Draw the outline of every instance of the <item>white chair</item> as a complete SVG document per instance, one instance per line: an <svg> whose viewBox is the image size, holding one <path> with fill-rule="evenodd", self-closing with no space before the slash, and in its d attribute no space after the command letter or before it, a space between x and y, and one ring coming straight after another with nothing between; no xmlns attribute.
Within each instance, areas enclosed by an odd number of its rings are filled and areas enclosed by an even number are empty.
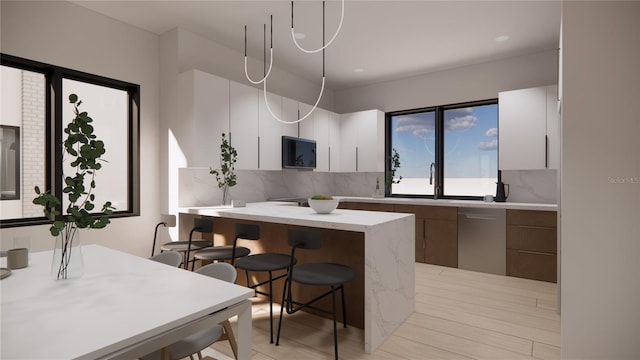
<svg viewBox="0 0 640 360"><path fill-rule="evenodd" d="M235 358L237 359L237 344L234 337L231 326L227 319L219 325L204 329L181 340L169 346L169 356L171 360L176 360L188 357L193 360L193 354L197 354L199 359L202 359L201 351L218 341L224 340L228 340L232 349ZM195 271L196 273L233 283L235 282L237 275L236 269L231 265L227 263L214 263L202 267ZM152 360L161 359L161 350L156 351L141 358L143 360Z"/></svg>
<svg viewBox="0 0 640 360"><path fill-rule="evenodd" d="M154 255L148 259L165 264L170 266L177 267L182 263L183 258L181 253L177 252L165 252Z"/></svg>

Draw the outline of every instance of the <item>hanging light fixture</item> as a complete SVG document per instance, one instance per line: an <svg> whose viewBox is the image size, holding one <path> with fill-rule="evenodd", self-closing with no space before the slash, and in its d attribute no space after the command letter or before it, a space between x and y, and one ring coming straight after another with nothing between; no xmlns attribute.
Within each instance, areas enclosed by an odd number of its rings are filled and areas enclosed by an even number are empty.
<svg viewBox="0 0 640 360"><path fill-rule="evenodd" d="M320 93L314 105L310 111L302 117L294 121L286 121L275 115L269 105L267 97L267 80L272 69L273 61L273 15L270 16L271 23L270 26L270 59L268 72L266 66L266 24L263 25L263 63L264 69L263 78L257 81L251 79L248 73L247 40L247 26L245 26L245 35L244 44L245 48L244 59L244 67L247 80L253 84L263 84L263 90L266 107L273 118L282 123L287 124L293 124L301 122L310 116L317 107L321 99L324 92L326 80L325 71L325 49L332 43L339 33L343 23L344 15L344 0L342 0L342 11L339 25L336 32L328 43L325 42L325 1L322 2L322 14L323 26L322 30L323 36L323 43L321 48L310 50L304 49L299 45L295 36L294 25L294 13L293 11L294 5L292 0L291 5L291 32L294 43L300 50L306 53L316 53L322 51L322 83Z"/></svg>

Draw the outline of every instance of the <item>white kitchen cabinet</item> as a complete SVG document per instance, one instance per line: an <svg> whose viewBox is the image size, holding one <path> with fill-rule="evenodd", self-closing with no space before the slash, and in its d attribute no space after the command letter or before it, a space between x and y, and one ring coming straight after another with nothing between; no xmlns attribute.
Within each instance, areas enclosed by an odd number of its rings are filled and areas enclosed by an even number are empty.
<svg viewBox="0 0 640 360"><path fill-rule="evenodd" d="M181 127L182 132L175 128L174 133L183 151L189 165L195 167L218 167L219 163L221 136L222 133L229 134L229 80L197 70L190 70L180 74L178 78L178 90L180 107L179 114L185 117L179 120L186 126Z"/></svg>
<svg viewBox="0 0 640 360"><path fill-rule="evenodd" d="M341 156L340 151L340 115L333 112L329 112L329 158L328 165L329 171L334 172L340 171L340 160Z"/></svg>
<svg viewBox="0 0 640 360"><path fill-rule="evenodd" d="M267 93L267 97L269 109L267 109L263 90L259 90L259 107L258 152L259 156L258 161L258 169L263 170L281 170L281 148L282 124L272 116L271 112L280 119L282 116L282 97L271 93Z"/></svg>
<svg viewBox="0 0 640 360"><path fill-rule="evenodd" d="M316 142L316 171L328 172L329 170L329 113L327 110L316 108L313 115L314 117L314 139Z"/></svg>
<svg viewBox="0 0 640 360"><path fill-rule="evenodd" d="M309 139L313 140L315 135L314 134L314 122L315 110L313 114L312 112L306 119L299 122L299 138ZM313 106L303 103L298 103L299 113L299 117L301 118L309 113Z"/></svg>
<svg viewBox="0 0 640 360"><path fill-rule="evenodd" d="M547 168L552 169L559 169L560 147L560 115L558 111L558 85L547 86L547 109L546 123L547 145Z"/></svg>
<svg viewBox="0 0 640 360"><path fill-rule="evenodd" d="M340 150L341 156L340 167L340 171L347 172L371 172L384 171L384 113L378 110L363 111L345 114L340 115Z"/></svg>
<svg viewBox="0 0 640 360"><path fill-rule="evenodd" d="M259 98L259 90L253 87L231 81L229 90L230 98L230 121L231 143L238 153L236 169L248 169L252 170L258 168L258 138Z"/></svg>
<svg viewBox="0 0 640 360"><path fill-rule="evenodd" d="M296 121L298 118L298 101L294 100L284 97L282 97L282 120L288 122ZM294 137L298 137L298 123L288 124L281 124L282 128L282 135L287 136Z"/></svg>
<svg viewBox="0 0 640 360"><path fill-rule="evenodd" d="M557 85L508 91L499 93L499 169L506 170L542 169L557 167L558 150L558 131L557 108ZM552 112L556 114L555 120L551 117Z"/></svg>

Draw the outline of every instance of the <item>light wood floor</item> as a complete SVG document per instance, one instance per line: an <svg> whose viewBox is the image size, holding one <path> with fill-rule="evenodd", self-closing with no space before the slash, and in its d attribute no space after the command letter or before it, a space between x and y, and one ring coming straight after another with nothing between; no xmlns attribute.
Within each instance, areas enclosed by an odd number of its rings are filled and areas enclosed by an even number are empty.
<svg viewBox="0 0 640 360"><path fill-rule="evenodd" d="M556 311L556 284L481 273L416 263L416 297L415 312L372 355L363 352L363 330L351 327L346 329L339 327L339 353L341 359L560 359L560 318ZM280 347L269 343L269 310L267 302L256 299L253 306L253 360L283 359L333 359L332 321L304 313L284 316ZM202 354L214 359L231 359L232 354L227 342L218 342ZM280 307L274 303L275 331Z"/></svg>

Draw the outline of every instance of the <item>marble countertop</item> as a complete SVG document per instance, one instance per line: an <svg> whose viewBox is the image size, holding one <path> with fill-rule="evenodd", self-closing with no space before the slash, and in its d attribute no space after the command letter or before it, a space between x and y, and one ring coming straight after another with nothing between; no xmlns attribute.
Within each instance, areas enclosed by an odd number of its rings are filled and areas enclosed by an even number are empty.
<svg viewBox="0 0 640 360"><path fill-rule="evenodd" d="M292 225L307 226L332 229L363 232L382 224L415 215L411 214L337 209L328 214L319 214L309 207L299 207L296 203L286 202L271 201L267 202L248 203L246 207L234 208L227 206L194 207L180 208L178 212L201 215L277 223L284 223Z"/></svg>
<svg viewBox="0 0 640 360"><path fill-rule="evenodd" d="M435 200L431 199L408 198L388 197L383 198L363 197L339 196L334 196L334 198L338 198L342 201L349 202L360 202L383 203L395 204L416 205L449 206L465 208L482 208L503 209L526 210L551 211L557 211L557 204L529 203L507 202L488 202L472 200L464 200L442 199Z"/></svg>

